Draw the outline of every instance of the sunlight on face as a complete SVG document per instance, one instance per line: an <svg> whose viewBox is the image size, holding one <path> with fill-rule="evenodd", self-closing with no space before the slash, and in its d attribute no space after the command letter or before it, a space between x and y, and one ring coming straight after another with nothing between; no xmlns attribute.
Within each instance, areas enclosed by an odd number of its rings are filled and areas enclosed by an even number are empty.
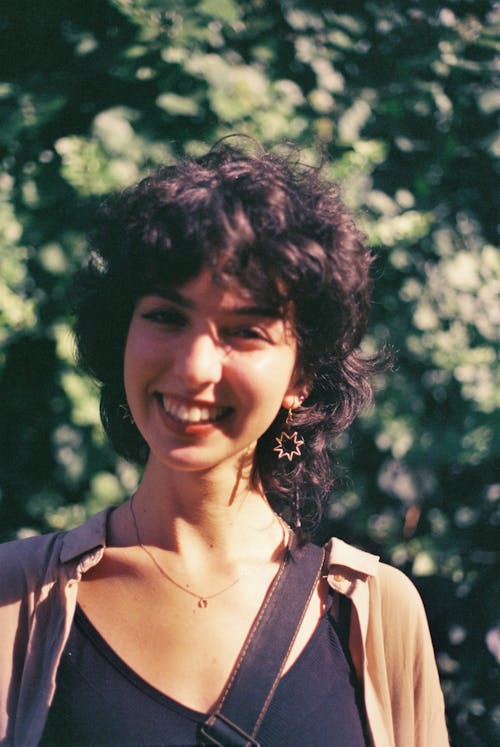
<svg viewBox="0 0 500 747"><path fill-rule="evenodd" d="M165 464L185 469L205 469L254 448L257 440L268 428L282 406L291 407L297 395L295 372L297 346L290 319L279 316L275 310L256 305L250 293L237 283L226 289L215 284L209 271L205 270L179 289L160 289L139 299L132 317L125 352L125 385L128 400L134 420L154 455Z"/></svg>

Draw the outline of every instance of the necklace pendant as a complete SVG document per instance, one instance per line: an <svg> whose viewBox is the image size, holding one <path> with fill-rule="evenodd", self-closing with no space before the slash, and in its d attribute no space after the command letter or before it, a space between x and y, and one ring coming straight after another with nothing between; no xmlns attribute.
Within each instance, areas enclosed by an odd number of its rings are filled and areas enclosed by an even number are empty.
<svg viewBox="0 0 500 747"><path fill-rule="evenodd" d="M207 607L208 603L208 601L204 598L199 598L198 603L198 607L203 609Z"/></svg>

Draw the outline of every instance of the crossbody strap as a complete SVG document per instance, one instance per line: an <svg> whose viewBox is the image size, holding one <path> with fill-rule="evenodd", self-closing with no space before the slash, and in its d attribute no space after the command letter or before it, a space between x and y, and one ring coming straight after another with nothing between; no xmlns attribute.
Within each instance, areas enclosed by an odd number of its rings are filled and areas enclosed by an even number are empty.
<svg viewBox="0 0 500 747"><path fill-rule="evenodd" d="M310 600L317 585L324 562L324 550L310 543L300 547L294 536L286 558L277 574L250 631L215 710L200 727L200 744L224 747L259 747L256 736L272 698Z"/></svg>

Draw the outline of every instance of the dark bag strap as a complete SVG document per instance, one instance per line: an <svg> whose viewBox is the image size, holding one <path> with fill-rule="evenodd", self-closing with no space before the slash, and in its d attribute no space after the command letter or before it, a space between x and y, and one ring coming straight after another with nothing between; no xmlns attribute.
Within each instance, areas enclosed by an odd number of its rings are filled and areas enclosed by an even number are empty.
<svg viewBox="0 0 500 747"><path fill-rule="evenodd" d="M350 631L351 609L351 599L341 594L339 596L339 608L337 626L337 632L345 654L349 652L349 637Z"/></svg>
<svg viewBox="0 0 500 747"><path fill-rule="evenodd" d="M215 710L199 728L200 744L224 747L260 747L255 737L270 703L308 605L319 579L324 561L324 550L310 543L300 548L294 536L285 560L276 576L246 640Z"/></svg>

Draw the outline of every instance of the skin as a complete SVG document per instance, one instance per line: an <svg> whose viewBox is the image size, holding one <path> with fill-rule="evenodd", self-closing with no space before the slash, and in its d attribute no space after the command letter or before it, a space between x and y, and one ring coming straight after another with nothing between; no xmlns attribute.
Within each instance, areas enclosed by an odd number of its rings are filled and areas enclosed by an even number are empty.
<svg viewBox="0 0 500 747"><path fill-rule="evenodd" d="M296 343L289 321L274 317L269 310L256 308L251 298L241 290L229 292L213 285L206 271L174 294L169 294L174 300L158 295L146 296L139 300L132 317L125 351L124 366L125 387L130 408L136 423L150 447L153 461L177 471L217 472L221 469L232 471L244 453L253 452L257 439L270 425L282 405L288 408L298 403L298 389L295 385ZM216 422L200 423L186 427L167 414L158 395L165 395L169 405L205 408L220 407L225 411Z"/></svg>
<svg viewBox="0 0 500 747"><path fill-rule="evenodd" d="M305 390L297 376L296 344L290 320L256 307L247 291L237 284L226 290L215 285L206 270L176 291L162 289L139 300L133 312L124 355L124 381L131 413L151 452L134 503L141 539L165 571L184 587L210 598L206 609L199 609L196 599L167 580L138 544L128 502L112 512L107 545L102 562L83 577L79 592L79 604L115 652L144 679L165 694L198 711L207 712L217 700L284 554L285 529L260 490L251 487L249 476L256 442L281 410L297 406ZM311 636L325 607L326 589L323 581L311 602L284 671L292 665Z"/></svg>

